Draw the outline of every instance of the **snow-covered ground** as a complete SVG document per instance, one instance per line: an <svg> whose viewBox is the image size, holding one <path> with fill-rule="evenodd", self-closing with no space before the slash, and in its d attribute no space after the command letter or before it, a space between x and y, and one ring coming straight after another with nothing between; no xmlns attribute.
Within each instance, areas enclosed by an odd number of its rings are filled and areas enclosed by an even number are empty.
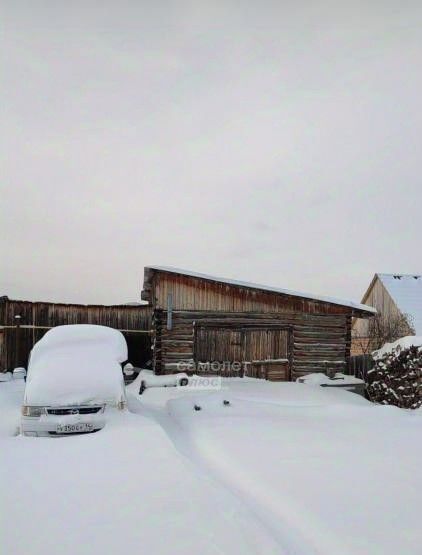
<svg viewBox="0 0 422 555"><path fill-rule="evenodd" d="M2 424L0 442L0 554L11 555L108 555L142 553L150 555L171 554L237 554L278 553L278 545L267 530L229 491L217 484L206 474L201 472L179 453L158 423L144 415L110 409L108 423L102 431L93 434L60 438L40 438L12 437L19 422L19 410L23 392L23 381L0 383L0 420Z"/></svg>
<svg viewBox="0 0 422 555"><path fill-rule="evenodd" d="M23 393L23 381L0 382L0 553L17 555L132 554L266 554L327 555L370 554L419 555L422 543L421 510L422 413L372 405L352 393L302 384L278 384L254 380L227 379L221 392L197 392L180 388L150 388L138 397L136 383L128 387L129 411L111 410L106 428L95 434L58 438L26 438L14 435L19 424L19 407Z"/></svg>
<svg viewBox="0 0 422 555"><path fill-rule="evenodd" d="M178 392L146 390L141 402L159 415L160 402L167 415L160 420L182 452L231 491L260 518L265 521L282 546L284 540L296 548L296 553L395 555L421 554L422 541L421 467L422 459L422 412L401 410L394 407L377 406L352 393L303 384L233 381L220 393L183 395Z"/></svg>

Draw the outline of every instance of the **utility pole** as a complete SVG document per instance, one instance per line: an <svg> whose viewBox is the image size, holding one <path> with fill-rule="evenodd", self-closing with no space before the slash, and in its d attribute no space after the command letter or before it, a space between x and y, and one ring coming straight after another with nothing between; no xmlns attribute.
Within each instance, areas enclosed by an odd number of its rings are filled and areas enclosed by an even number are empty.
<svg viewBox="0 0 422 555"><path fill-rule="evenodd" d="M15 332L15 368L20 366L20 358L19 347L20 331L21 319L21 315L17 314L14 316L16 325Z"/></svg>

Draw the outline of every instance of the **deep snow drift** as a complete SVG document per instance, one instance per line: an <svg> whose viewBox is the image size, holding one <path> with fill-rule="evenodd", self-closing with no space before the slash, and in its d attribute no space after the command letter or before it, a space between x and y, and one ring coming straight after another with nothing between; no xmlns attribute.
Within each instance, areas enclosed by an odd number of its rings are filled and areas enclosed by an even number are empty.
<svg viewBox="0 0 422 555"><path fill-rule="evenodd" d="M231 383L226 389L216 393L172 397L165 405L170 422L176 422L175 442L181 445L185 453L222 483L234 490L255 513L267 522L276 536L288 535L301 554L320 553L326 555L420 555L422 538L420 493L422 489L420 466L422 461L422 413L405 411L392 407L377 406L352 393L302 384L249 383L239 380ZM152 406L158 407L157 392L152 397ZM148 404L150 392L146 391L142 402Z"/></svg>
<svg viewBox="0 0 422 555"><path fill-rule="evenodd" d="M419 555L422 543L421 510L422 411L406 411L391 407L377 406L352 393L303 384L279 384L250 379L228 379L220 392L197 392L174 387L152 387L138 397L135 386L128 386L129 412L109 411L106 427L96 434L55 439L13 437L19 417L23 383L14 381L0 383L0 451L1 500L0 553L18 555L104 555L138 553L168 555L258 555Z"/></svg>

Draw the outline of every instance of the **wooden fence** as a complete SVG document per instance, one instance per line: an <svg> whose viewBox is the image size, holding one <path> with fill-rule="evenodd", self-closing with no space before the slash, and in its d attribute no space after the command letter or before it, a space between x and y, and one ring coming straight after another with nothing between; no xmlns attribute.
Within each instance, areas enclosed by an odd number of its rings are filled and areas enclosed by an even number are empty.
<svg viewBox="0 0 422 555"><path fill-rule="evenodd" d="M52 327L68 324L94 324L107 326L119 330L124 334L128 344L129 354L129 359L135 366L145 366L147 362L151 360L151 340L150 336L152 308L146 305L112 305L108 306L98 305L87 305L35 302L11 300L3 296L0 300L0 371L10 370L18 366L27 366L28 358L33 345Z"/></svg>
<svg viewBox="0 0 422 555"><path fill-rule="evenodd" d="M348 367L348 374L364 380L366 383L367 372L374 367L374 362L371 355L357 355L350 357Z"/></svg>

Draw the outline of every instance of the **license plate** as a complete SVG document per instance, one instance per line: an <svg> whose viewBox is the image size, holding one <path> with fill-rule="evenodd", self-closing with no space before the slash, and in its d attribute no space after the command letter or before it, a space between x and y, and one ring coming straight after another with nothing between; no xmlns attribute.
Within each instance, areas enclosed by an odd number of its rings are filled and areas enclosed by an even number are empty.
<svg viewBox="0 0 422 555"><path fill-rule="evenodd" d="M75 424L57 425L56 432L60 434L72 433L87 432L93 431L93 424L85 423L79 423Z"/></svg>

